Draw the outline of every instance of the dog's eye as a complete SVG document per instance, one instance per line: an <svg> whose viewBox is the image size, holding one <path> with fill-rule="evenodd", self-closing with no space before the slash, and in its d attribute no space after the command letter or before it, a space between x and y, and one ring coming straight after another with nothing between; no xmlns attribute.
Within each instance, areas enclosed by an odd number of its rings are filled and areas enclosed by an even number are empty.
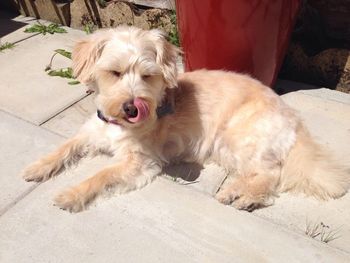
<svg viewBox="0 0 350 263"><path fill-rule="evenodd" d="M151 77L151 75L142 75L142 79L146 80L147 79Z"/></svg>
<svg viewBox="0 0 350 263"><path fill-rule="evenodd" d="M112 72L115 76L120 77L121 73L122 72L116 71L112 71Z"/></svg>

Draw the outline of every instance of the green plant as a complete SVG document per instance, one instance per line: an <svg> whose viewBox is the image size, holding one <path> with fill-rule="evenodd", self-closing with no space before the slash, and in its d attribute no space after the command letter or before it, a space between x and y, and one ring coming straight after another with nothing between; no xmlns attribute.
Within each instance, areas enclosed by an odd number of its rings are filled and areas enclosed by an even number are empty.
<svg viewBox="0 0 350 263"><path fill-rule="evenodd" d="M72 79L74 78L73 76L73 72L71 67L66 67L68 68L63 68L55 70L50 70L48 71L48 75L53 76L58 76L64 78Z"/></svg>
<svg viewBox="0 0 350 263"><path fill-rule="evenodd" d="M103 8L107 6L107 0L96 0L96 1L99 5L99 6Z"/></svg>
<svg viewBox="0 0 350 263"><path fill-rule="evenodd" d="M179 36L178 32L177 23L176 13L177 12L173 11L170 16L171 22L173 26L168 35L168 38L169 42L176 46L180 46Z"/></svg>
<svg viewBox="0 0 350 263"><path fill-rule="evenodd" d="M84 29L82 30L84 30L86 34L92 34L94 31L94 26L95 26L93 22L89 21L91 22L87 22L84 26Z"/></svg>
<svg viewBox="0 0 350 263"><path fill-rule="evenodd" d="M46 35L46 33L52 34L57 33L67 33L67 31L59 25L54 23L49 24L48 26L44 25L39 22L36 24L35 24L28 28L26 28L24 32L29 33L40 33L44 35Z"/></svg>
<svg viewBox="0 0 350 263"><path fill-rule="evenodd" d="M11 49L16 46L15 45L15 44L9 42L5 42L5 43L0 45L0 52L1 52L7 49Z"/></svg>
<svg viewBox="0 0 350 263"><path fill-rule="evenodd" d="M71 60L72 56L71 52L67 51L63 49L57 49L51 58L49 65L45 68L45 70L49 76L55 76L70 79L72 80L67 83L70 85L75 85L80 83L79 81L75 80L75 78L73 74L73 71L71 67L56 69L52 69L52 65L54 57L58 54L67 58Z"/></svg>
<svg viewBox="0 0 350 263"><path fill-rule="evenodd" d="M70 54L72 53L63 49L56 49L55 52L69 59L71 59L72 54Z"/></svg>

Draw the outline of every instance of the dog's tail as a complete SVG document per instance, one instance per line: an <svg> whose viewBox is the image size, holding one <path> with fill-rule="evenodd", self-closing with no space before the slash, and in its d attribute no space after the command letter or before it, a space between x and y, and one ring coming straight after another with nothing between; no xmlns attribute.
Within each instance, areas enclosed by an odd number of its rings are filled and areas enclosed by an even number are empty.
<svg viewBox="0 0 350 263"><path fill-rule="evenodd" d="M314 142L305 128L300 124L298 128L296 142L289 154L283 166L282 171L280 184L282 192L287 191L303 192L307 195L311 195L317 198L326 200L332 198L338 198L345 194L349 188L350 184L350 170L337 164L318 144Z"/></svg>

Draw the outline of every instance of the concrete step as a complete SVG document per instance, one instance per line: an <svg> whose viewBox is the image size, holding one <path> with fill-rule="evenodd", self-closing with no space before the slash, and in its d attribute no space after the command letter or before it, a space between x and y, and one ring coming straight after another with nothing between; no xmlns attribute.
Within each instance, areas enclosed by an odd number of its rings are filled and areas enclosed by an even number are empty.
<svg viewBox="0 0 350 263"><path fill-rule="evenodd" d="M96 170L97 158L80 166L69 175L63 175L54 180L41 185L34 191L0 218L1 233L0 246L0 257L2 262L116 262L159 262L348 262L349 254L307 237L284 229L276 225L245 212L238 211L230 207L219 204L216 200L191 189L160 178L144 189L123 195L102 199L88 210L77 214L71 214L52 206L51 198L58 191L79 181Z"/></svg>
<svg viewBox="0 0 350 263"><path fill-rule="evenodd" d="M72 136L78 132L80 128L85 122L92 114L96 114L96 107L94 103L94 98L95 98L94 94L91 94L76 103L42 125L45 128L61 135L67 138Z"/></svg>
<svg viewBox="0 0 350 263"><path fill-rule="evenodd" d="M22 198L24 198L27 193L34 189L37 185L32 183L26 183L23 179L19 177L19 173L22 168L29 163L35 160L56 147L61 142L63 138L57 135L36 126L0 111L0 176L0 183L1 187L0 196L0 215Z"/></svg>
<svg viewBox="0 0 350 263"><path fill-rule="evenodd" d="M66 28L69 33L63 34L57 34L37 35L20 42L12 49L0 53L0 79L2 80L0 84L0 109L7 112L38 125L44 122L71 105L85 96L86 88L82 85L76 85L72 86L67 84L68 80L63 78L48 76L44 70L49 63L55 49L64 49L71 50L76 40L84 36L86 33L76 30ZM53 68L69 67L72 61L59 55L55 57Z"/></svg>
<svg viewBox="0 0 350 263"><path fill-rule="evenodd" d="M293 108L298 110L299 114L315 139L329 151L333 154L340 164L349 166L350 162L350 120L350 95L336 91L325 89L316 89L312 90L305 90L289 93L282 96L283 100ZM327 233L335 233L337 238L329 243L328 245L350 252L350 193L339 199L326 202L320 201L300 195L282 194L281 197L276 199L274 205L267 208L254 211L253 214L257 215L300 234L305 232L308 225L315 226L322 223L327 226L325 229ZM319 235L316 239L320 239Z"/></svg>

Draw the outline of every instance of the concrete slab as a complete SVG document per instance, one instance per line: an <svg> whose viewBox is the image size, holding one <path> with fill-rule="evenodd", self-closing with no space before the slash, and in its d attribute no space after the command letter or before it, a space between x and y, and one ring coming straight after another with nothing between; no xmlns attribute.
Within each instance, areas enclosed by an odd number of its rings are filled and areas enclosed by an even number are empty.
<svg viewBox="0 0 350 263"><path fill-rule="evenodd" d="M349 163L350 157L350 148L345 146L350 145L350 101L347 103L350 97L350 95L336 91L328 90L328 96L324 96L325 93L316 90L314 92L310 91L306 94L302 91L287 94L281 97L287 104L298 111L300 116L311 133L321 144L327 147L344 163ZM344 102L339 103L340 99ZM319 94L323 94L324 98Z"/></svg>
<svg viewBox="0 0 350 263"><path fill-rule="evenodd" d="M298 234L288 231L261 219L220 204L212 198L195 191L187 186L178 184L159 178L155 182L141 190L124 195L101 199L96 205L91 206L89 210L76 214L70 214L53 206L51 200L56 192L79 181L85 176L96 171L96 165L106 160L97 158L86 162L69 173L74 176L62 175L55 180L41 184L38 188L0 218L1 235L0 244L0 257L2 262L149 262L299 262L348 262L349 254Z"/></svg>
<svg viewBox="0 0 350 263"><path fill-rule="evenodd" d="M82 37L86 33L68 28L69 34L38 35L21 42L14 48L5 52L0 53L0 80L1 78L0 89L1 94L0 101L0 108L5 111L36 124L39 124L47 120L75 102L86 96L85 92L86 88L81 85L76 85L72 86L67 84L67 79L48 76L44 70L46 66L49 62L54 50L60 48L71 50L74 43L78 38ZM57 68L70 66L72 61L61 56L56 56L53 67ZM11 61L16 63L9 63Z"/></svg>
<svg viewBox="0 0 350 263"><path fill-rule="evenodd" d="M67 138L73 136L80 128L89 117L96 112L96 107L94 101L95 96L92 94L85 98L80 101L76 103L47 122L42 125L45 128L61 135Z"/></svg>
<svg viewBox="0 0 350 263"><path fill-rule="evenodd" d="M345 93L329 89L325 88L314 88L316 89L303 90L299 90L298 92L315 97L318 97L326 100L330 100L346 104L350 105L350 95Z"/></svg>
<svg viewBox="0 0 350 263"><path fill-rule="evenodd" d="M342 164L350 164L350 129L350 103L346 104L350 95L330 90L321 89L317 90L302 91L290 93L283 96L284 101L292 107L298 110L306 125L319 142L331 151ZM273 206L259 210L254 211L253 214L264 218L279 225L284 226L296 232L304 233L308 224L314 226L322 223L327 226L326 231L335 231L338 238L330 242L329 245L350 252L350 192L340 199L327 202L323 202L301 196L293 196L289 194L284 194L279 198L277 198Z"/></svg>
<svg viewBox="0 0 350 263"><path fill-rule="evenodd" d="M0 151L1 155L0 162L0 183L1 187L0 196L0 215L6 207L15 202L26 193L30 191L35 185L31 183L26 183L18 175L21 169L26 165L38 158L52 149L62 140L62 138L45 130L14 117L0 111Z"/></svg>
<svg viewBox="0 0 350 263"><path fill-rule="evenodd" d="M322 88L312 85L293 81L278 79L274 88L280 94L285 94L289 92L292 92L297 91L304 94L311 95L311 96L323 98L327 100L332 100L344 103L350 104L350 96L349 96L345 93L333 90L326 88Z"/></svg>

